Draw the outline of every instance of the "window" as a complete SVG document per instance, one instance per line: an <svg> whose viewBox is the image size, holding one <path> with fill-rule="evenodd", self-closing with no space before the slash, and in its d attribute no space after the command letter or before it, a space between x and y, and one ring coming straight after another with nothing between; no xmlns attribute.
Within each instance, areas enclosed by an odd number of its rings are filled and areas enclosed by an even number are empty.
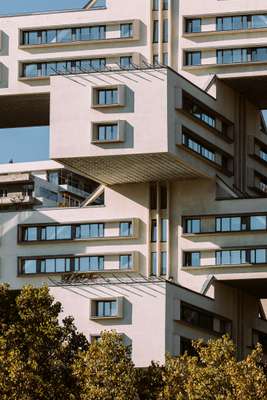
<svg viewBox="0 0 267 400"><path fill-rule="evenodd" d="M128 69L132 67L133 65L132 61L132 57L130 56L122 56L124 57L120 57L120 67L123 68Z"/></svg>
<svg viewBox="0 0 267 400"><path fill-rule="evenodd" d="M163 63L164 65L168 65L168 53L164 52L163 55Z"/></svg>
<svg viewBox="0 0 267 400"><path fill-rule="evenodd" d="M196 266L200 266L200 260L201 260L200 256L200 252L186 252L184 255L184 265L187 266L192 266L192 267Z"/></svg>
<svg viewBox="0 0 267 400"><path fill-rule="evenodd" d="M266 230L267 227L266 216L251 216L250 219L250 229L253 230Z"/></svg>
<svg viewBox="0 0 267 400"><path fill-rule="evenodd" d="M219 232L226 232L241 231L243 227L246 228L245 226L242 226L241 219L241 217L218 217L220 218L216 218L216 231Z"/></svg>
<svg viewBox="0 0 267 400"><path fill-rule="evenodd" d="M116 141L118 138L118 124L102 125L102 124L97 126L97 140L100 141L104 142L105 141Z"/></svg>
<svg viewBox="0 0 267 400"><path fill-rule="evenodd" d="M205 123L207 125L213 128L216 128L216 118L208 111L206 111L204 107L200 105L195 103L194 100L184 95L183 100L183 108L188 112L198 119Z"/></svg>
<svg viewBox="0 0 267 400"><path fill-rule="evenodd" d="M225 49L217 50L217 64L226 64L239 63L260 62L267 61L267 47L259 47L257 48L249 48L229 49Z"/></svg>
<svg viewBox="0 0 267 400"><path fill-rule="evenodd" d="M246 250L224 250L222 251L217 251L216 254L216 265L234 265L245 264L249 262L248 257Z"/></svg>
<svg viewBox="0 0 267 400"><path fill-rule="evenodd" d="M153 43L158 43L159 39L159 22L158 20L154 20L153 23Z"/></svg>
<svg viewBox="0 0 267 400"><path fill-rule="evenodd" d="M129 270L133 268L132 255L121 255L120 258L120 269L123 270Z"/></svg>
<svg viewBox="0 0 267 400"><path fill-rule="evenodd" d="M159 58L158 54L154 54L156 55L153 55L153 64L155 65L159 64Z"/></svg>
<svg viewBox="0 0 267 400"><path fill-rule="evenodd" d="M70 240L72 237L71 225L62 225L60 226L51 226L41 227L40 230L41 231L40 240L48 241L52 240Z"/></svg>
<svg viewBox="0 0 267 400"><path fill-rule="evenodd" d="M195 52L186 52L185 55L185 64L186 66L190 66L201 65L201 52L197 51L193 51Z"/></svg>
<svg viewBox="0 0 267 400"><path fill-rule="evenodd" d="M267 250L265 249L252 249L250 255L251 257L250 262L253 264L266 264L267 262Z"/></svg>
<svg viewBox="0 0 267 400"><path fill-rule="evenodd" d="M158 11L159 9L159 0L153 0L153 9L154 11Z"/></svg>
<svg viewBox="0 0 267 400"><path fill-rule="evenodd" d="M100 237L104 237L104 224L102 223L92 223L88 224L84 224L78 225L76 227L75 234L75 238L78 239L96 238Z"/></svg>
<svg viewBox="0 0 267 400"><path fill-rule="evenodd" d="M170 0L163 0L163 10L168 10L168 1Z"/></svg>
<svg viewBox="0 0 267 400"><path fill-rule="evenodd" d="M263 150L260 150L259 156L261 160L265 161L266 163L267 161L267 152Z"/></svg>
<svg viewBox="0 0 267 400"><path fill-rule="evenodd" d="M203 157L210 161L215 162L215 154L214 152L198 142L186 134L184 134L182 135L183 145L195 152L199 154Z"/></svg>
<svg viewBox="0 0 267 400"><path fill-rule="evenodd" d="M191 325L210 330L213 330L213 321L214 319L212 315L204 311L189 305L182 303L181 304L181 320L186 322Z"/></svg>
<svg viewBox="0 0 267 400"><path fill-rule="evenodd" d="M115 300L109 300L111 301L106 300L104 301L96 301L96 311L95 316L98 317L113 317L117 316L117 301Z"/></svg>
<svg viewBox="0 0 267 400"><path fill-rule="evenodd" d="M251 29L266 28L267 26L267 15L262 14L264 15L250 15L238 16L222 17L218 17L217 20L217 28L216 26L217 31L240 30Z"/></svg>
<svg viewBox="0 0 267 400"><path fill-rule="evenodd" d="M168 220L166 219L161 219L161 242L167 242L167 234Z"/></svg>
<svg viewBox="0 0 267 400"><path fill-rule="evenodd" d="M104 270L104 257L102 256L85 256L83 257L75 257L74 260L74 271L77 272L86 272Z"/></svg>
<svg viewBox="0 0 267 400"><path fill-rule="evenodd" d="M54 43L63 43L79 41L102 40L106 39L106 25L100 25L98 26L76 27L69 28L55 29L32 31L24 31L22 35L22 45L38 45Z"/></svg>
<svg viewBox="0 0 267 400"><path fill-rule="evenodd" d="M186 33L196 33L201 32L201 19L197 18L198 19L187 19L186 22Z"/></svg>
<svg viewBox="0 0 267 400"><path fill-rule="evenodd" d="M128 221L126 222L121 222L120 225L120 234L118 234L122 237L129 237L133 235L133 226L132 222L128 222Z"/></svg>
<svg viewBox="0 0 267 400"><path fill-rule="evenodd" d="M116 88L112 89L101 89L97 90L97 104L101 105L105 105L118 104L118 89Z"/></svg>
<svg viewBox="0 0 267 400"><path fill-rule="evenodd" d="M25 259L22 264L22 273L25 274L36 274L37 272L37 260L31 259Z"/></svg>
<svg viewBox="0 0 267 400"><path fill-rule="evenodd" d="M133 36L133 27L132 23L128 23L126 24L121 24L120 27L120 34L121 38L128 38Z"/></svg>
<svg viewBox="0 0 267 400"><path fill-rule="evenodd" d="M23 229L23 241L34 241L38 240L38 236L37 233L38 231L36 227L31 227L33 228L27 228Z"/></svg>
<svg viewBox="0 0 267 400"><path fill-rule="evenodd" d="M201 231L201 220L199 219L186 219L184 228L186 233L200 233Z"/></svg>
<svg viewBox="0 0 267 400"><path fill-rule="evenodd" d="M153 219L151 222L151 242L157 242L157 220Z"/></svg>
<svg viewBox="0 0 267 400"><path fill-rule="evenodd" d="M106 61L105 57L100 59L87 59L77 60L63 61L31 63L22 63L22 77L45 77L62 73L77 73L86 71L87 72L98 70L103 70L106 65Z"/></svg>
<svg viewBox="0 0 267 400"><path fill-rule="evenodd" d="M168 19L164 19L163 22L163 43L167 43L168 41Z"/></svg>
<svg viewBox="0 0 267 400"><path fill-rule="evenodd" d="M151 271L152 275L156 276L157 274L157 254L156 252L152 252L151 255Z"/></svg>
<svg viewBox="0 0 267 400"><path fill-rule="evenodd" d="M165 252L161 252L161 275L166 275L167 271L167 252L163 251Z"/></svg>

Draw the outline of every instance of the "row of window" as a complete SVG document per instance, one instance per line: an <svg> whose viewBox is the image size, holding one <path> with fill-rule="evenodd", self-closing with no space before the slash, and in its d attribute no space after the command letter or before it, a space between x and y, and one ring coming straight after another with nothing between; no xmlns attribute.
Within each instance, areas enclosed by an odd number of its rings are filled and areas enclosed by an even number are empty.
<svg viewBox="0 0 267 400"><path fill-rule="evenodd" d="M201 105L194 103L189 97L185 96L183 98L183 109L191 114L196 118L200 120L210 127L215 128L216 126L216 118L210 113L204 109Z"/></svg>
<svg viewBox="0 0 267 400"><path fill-rule="evenodd" d="M196 153L197 153L206 159L210 161L215 162L215 152L212 150L208 148L189 136L190 135L186 134L183 133L182 137L182 141L183 145Z"/></svg>
<svg viewBox="0 0 267 400"><path fill-rule="evenodd" d="M263 14L264 15L245 15L233 16L217 17L216 22L216 31L242 30L251 29L267 28L267 15ZM202 31L202 20L199 18L192 19L186 19L185 30L188 33L198 33Z"/></svg>
<svg viewBox="0 0 267 400"><path fill-rule="evenodd" d="M22 63L22 77L44 77L58 74L63 73L77 73L99 71L106 69L106 58L96 58L94 59L68 60L45 62L29 63ZM132 56L122 56L119 60L120 68L132 68Z"/></svg>
<svg viewBox="0 0 267 400"><path fill-rule="evenodd" d="M212 331L215 331L221 334L225 334L227 333L231 335L232 325L231 321L221 318L219 318L208 312L204 310L194 306L181 302L181 320L186 322L194 326ZM215 318L218 322L218 324L215 324Z"/></svg>
<svg viewBox="0 0 267 400"><path fill-rule="evenodd" d="M24 242L39 241L50 241L71 240L97 238L105 237L105 223L90 223L88 224L81 224L59 225L37 226L22 226L20 234L20 241ZM119 222L119 237L131 237L133 234L133 225L131 221L124 222Z"/></svg>
<svg viewBox="0 0 267 400"><path fill-rule="evenodd" d="M267 249L264 248L260 249L249 249L227 250L215 251L215 264L211 265L229 265L252 264L267 264ZM184 254L184 266L201 266L201 252L189 252Z"/></svg>
<svg viewBox="0 0 267 400"><path fill-rule="evenodd" d="M36 45L56 43L65 43L79 41L102 40L106 39L106 25L101 25L97 26L77 27L70 28L56 29L52 29L32 31L24 31L22 34L22 45ZM120 38L131 38L133 35L133 23L126 23L124 24L120 24Z"/></svg>
<svg viewBox="0 0 267 400"><path fill-rule="evenodd" d="M104 256L81 256L77 257L61 257L49 258L45 257L41 258L24 258L20 260L19 273L20 275L35 274L50 274L57 273L80 272L87 272L102 271L104 270L105 258ZM133 268L133 262L132 255L119 255L119 270L128 270Z"/></svg>
<svg viewBox="0 0 267 400"><path fill-rule="evenodd" d="M216 64L226 64L245 63L256 62L267 61L267 47L259 47L257 48L243 48L227 49L223 49L217 50L216 55ZM185 65L190 66L197 65L201 65L202 57L201 51L194 51L192 52L186 52L185 57Z"/></svg>
<svg viewBox="0 0 267 400"><path fill-rule="evenodd" d="M257 215L255 216L243 216L221 217L217 217L210 222L214 225L214 229L208 230L205 221L207 221L203 218L186 218L184 222L184 233L200 233L225 232L230 232L253 231L263 231L267 229L267 215Z"/></svg>

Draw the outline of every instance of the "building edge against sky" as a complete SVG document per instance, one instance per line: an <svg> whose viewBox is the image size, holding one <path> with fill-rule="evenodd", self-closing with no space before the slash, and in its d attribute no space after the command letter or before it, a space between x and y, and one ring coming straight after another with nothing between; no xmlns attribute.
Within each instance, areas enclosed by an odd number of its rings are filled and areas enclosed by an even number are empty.
<svg viewBox="0 0 267 400"><path fill-rule="evenodd" d="M83 10L46 13L1 18L0 89L1 128L40 126L50 126L50 157L55 161L0 165L0 246L1 280L17 290L27 283L39 286L46 282L57 299L63 303L64 315L73 314L77 327L91 340L96 340L103 329L116 329L132 347L133 361L139 366L147 366L152 359L163 362L166 352L177 355L190 347L189 339L216 337L228 332L237 345L239 358L245 356L258 340L265 346L267 337L265 306L267 274L267 168L267 133L261 110L266 108L267 16L264 12L264 2L232 0L223 3L216 0L205 1L205 9L195 1L158 0L152 1L137 0L124 7L125 0L95 1L89 3Z"/></svg>

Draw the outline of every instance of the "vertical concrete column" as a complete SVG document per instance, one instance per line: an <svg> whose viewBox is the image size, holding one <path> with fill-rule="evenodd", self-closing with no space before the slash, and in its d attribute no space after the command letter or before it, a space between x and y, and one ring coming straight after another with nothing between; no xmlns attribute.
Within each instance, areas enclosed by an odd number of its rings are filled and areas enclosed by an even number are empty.
<svg viewBox="0 0 267 400"><path fill-rule="evenodd" d="M172 67L173 65L173 40L174 36L173 27L174 6L173 5L174 1L173 0L169 0L168 9L168 22L169 26L168 37L168 65ZM178 37L177 40L178 42Z"/></svg>
<svg viewBox="0 0 267 400"><path fill-rule="evenodd" d="M150 0L149 20L148 23L148 34L149 52L149 63L153 64L153 0Z"/></svg>

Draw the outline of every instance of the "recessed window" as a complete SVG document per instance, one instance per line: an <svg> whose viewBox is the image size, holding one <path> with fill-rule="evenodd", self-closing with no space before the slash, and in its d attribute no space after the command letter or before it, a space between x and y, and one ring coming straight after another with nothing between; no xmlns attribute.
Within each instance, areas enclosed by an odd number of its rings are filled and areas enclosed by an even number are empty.
<svg viewBox="0 0 267 400"><path fill-rule="evenodd" d="M185 65L188 66L192 66L201 65L201 52L197 51L193 51L195 52L186 52L185 55Z"/></svg>
<svg viewBox="0 0 267 400"><path fill-rule="evenodd" d="M182 303L181 306L181 320L186 322L192 325L200 327L205 329L212 330L213 330L214 319L212 315L208 313L203 310L198 309L189 305Z"/></svg>
<svg viewBox="0 0 267 400"><path fill-rule="evenodd" d="M156 276L157 274L157 252L152 252L151 255L151 271L152 275Z"/></svg>
<svg viewBox="0 0 267 400"><path fill-rule="evenodd" d="M84 257L75 257L74 260L74 271L77 272L86 272L104 270L104 257L102 256L86 256Z"/></svg>
<svg viewBox="0 0 267 400"><path fill-rule="evenodd" d="M168 233L167 229L168 227L168 220L163 218L162 220L161 218L161 242L167 242L167 237Z"/></svg>
<svg viewBox="0 0 267 400"><path fill-rule="evenodd" d="M164 19L163 22L163 43L167 43L168 41L168 19Z"/></svg>
<svg viewBox="0 0 267 400"><path fill-rule="evenodd" d="M154 11L158 11L159 9L159 0L153 0L153 9Z"/></svg>
<svg viewBox="0 0 267 400"><path fill-rule="evenodd" d="M168 5L169 1L170 0L163 0L163 10L168 10L168 9L169 3Z"/></svg>
<svg viewBox="0 0 267 400"><path fill-rule="evenodd" d="M241 221L241 217L219 217L217 218L216 219L216 231L219 232L228 232L241 231L242 227Z"/></svg>
<svg viewBox="0 0 267 400"><path fill-rule="evenodd" d="M133 67L133 65L132 56L124 56L120 57L120 67L123 69L128 69Z"/></svg>
<svg viewBox="0 0 267 400"><path fill-rule="evenodd" d="M154 218L151 222L151 242L157 242L157 220L155 219Z"/></svg>
<svg viewBox="0 0 267 400"><path fill-rule="evenodd" d="M97 140L101 142L110 141L114 141L118 140L118 124L101 124L97 126Z"/></svg>
<svg viewBox="0 0 267 400"><path fill-rule="evenodd" d="M77 225L75 231L75 238L78 239L96 238L100 237L104 237L104 224L102 223L91 223L89 224L85 224Z"/></svg>
<svg viewBox="0 0 267 400"><path fill-rule="evenodd" d="M184 265L187 266L200 266L201 257L200 256L200 252L186 252L184 255Z"/></svg>
<svg viewBox="0 0 267 400"><path fill-rule="evenodd" d="M185 224L185 232L188 233L200 233L201 231L201 220L199 219L186 219Z"/></svg>
<svg viewBox="0 0 267 400"><path fill-rule="evenodd" d="M133 268L133 264L132 255L120 255L120 269L123 270L129 270Z"/></svg>
<svg viewBox="0 0 267 400"><path fill-rule="evenodd" d="M98 317L113 317L117 316L118 311L117 306L117 301L115 300L109 300L111 301L106 300L104 301L96 301L96 309L95 316Z"/></svg>
<svg viewBox="0 0 267 400"><path fill-rule="evenodd" d="M197 33L201 32L201 19L197 18L195 19L186 19L186 33Z"/></svg>
<svg viewBox="0 0 267 400"><path fill-rule="evenodd" d="M133 235L133 226L132 222L128 222L129 221L125 222L121 222L120 225L120 236L123 237L129 237Z"/></svg>
<svg viewBox="0 0 267 400"><path fill-rule="evenodd" d="M215 152L203 145L198 142L197 141L186 134L183 134L182 137L183 141L183 145L185 146L196 153L200 154L203 157L210 161L216 162L215 161Z"/></svg>
<svg viewBox="0 0 267 400"><path fill-rule="evenodd" d="M161 253L161 275L166 275L167 271L167 253L168 252L164 251L162 252Z"/></svg>
<svg viewBox="0 0 267 400"><path fill-rule="evenodd" d="M267 162L267 152L263 150L260 150L259 155L260 159L266 162Z"/></svg>
<svg viewBox="0 0 267 400"><path fill-rule="evenodd" d="M121 38L129 38L133 36L133 27L132 23L127 23L125 24L121 24L120 27L120 32Z"/></svg>
<svg viewBox="0 0 267 400"><path fill-rule="evenodd" d="M118 102L118 89L116 88L112 89L101 89L97 90L97 96L98 104L101 105L106 105L117 104Z"/></svg>
<svg viewBox="0 0 267 400"><path fill-rule="evenodd" d="M261 15L250 15L222 17L218 17L216 27L217 31L241 30L252 29L267 28L267 17L266 13Z"/></svg>
<svg viewBox="0 0 267 400"><path fill-rule="evenodd" d="M158 43L159 39L159 22L158 20L154 20L153 23L153 43Z"/></svg>
<svg viewBox="0 0 267 400"><path fill-rule="evenodd" d="M216 254L216 265L226 265L235 264L233 265L245 264L249 262L248 255L248 253L244 250L225 250L221 251L217 251Z"/></svg>
<svg viewBox="0 0 267 400"><path fill-rule="evenodd" d="M266 230L267 226L267 220L266 216L251 216L250 219L250 226L251 230Z"/></svg>

